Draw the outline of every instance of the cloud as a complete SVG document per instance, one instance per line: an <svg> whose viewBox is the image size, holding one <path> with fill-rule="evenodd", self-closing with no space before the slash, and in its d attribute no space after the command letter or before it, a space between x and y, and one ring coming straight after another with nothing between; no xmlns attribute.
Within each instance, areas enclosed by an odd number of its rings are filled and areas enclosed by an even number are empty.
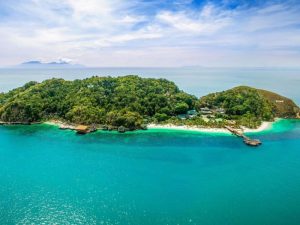
<svg viewBox="0 0 300 225"><path fill-rule="evenodd" d="M213 66L241 66L245 64L257 66L270 65L299 65L295 62L300 58L300 14L300 5L295 1L271 1L254 4L255 1L221 1L209 1L198 4L191 0L177 1L107 0L14 0L0 2L0 45L2 49L0 53L1 65L13 64L37 58L46 61L51 61L59 55L63 58L72 58L77 62L93 66L177 66L179 61L182 65L194 64Z"/></svg>
<svg viewBox="0 0 300 225"><path fill-rule="evenodd" d="M277 4L275 5L269 5L261 9L258 9L252 10L248 13L251 13L249 18L247 18L246 27L248 31L258 31L267 29L268 30L278 28L284 28L284 27L296 25L296 26L300 24L300 20L299 12L300 8L296 6L296 7L292 5Z"/></svg>
<svg viewBox="0 0 300 225"><path fill-rule="evenodd" d="M71 63L74 61L72 59L66 58L59 58L57 62L60 63Z"/></svg>
<svg viewBox="0 0 300 225"><path fill-rule="evenodd" d="M160 23L164 23L174 28L179 31L184 31L194 33L204 34L208 34L213 33L225 27L230 24L231 16L229 12L222 11L217 8L211 4L209 4L204 6L202 10L198 12L182 11L178 12L166 11L161 12L156 16Z"/></svg>

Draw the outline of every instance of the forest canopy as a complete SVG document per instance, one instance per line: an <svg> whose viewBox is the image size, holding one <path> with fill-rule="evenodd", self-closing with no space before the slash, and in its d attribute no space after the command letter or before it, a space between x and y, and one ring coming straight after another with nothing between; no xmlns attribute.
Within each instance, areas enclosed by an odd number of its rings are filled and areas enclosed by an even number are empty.
<svg viewBox="0 0 300 225"><path fill-rule="evenodd" d="M137 76L130 75L122 77L93 77L82 80L66 81L62 79L53 79L47 80L41 83L34 82L30 82L21 87L0 95L0 117L2 121L15 122L33 122L46 120L56 118L75 123L86 124L104 124L116 126L122 125L131 128L138 127L148 120L150 121L156 118L165 120L180 113L184 113L188 110L194 108L197 98L180 90L174 83L165 79L161 79L141 78Z"/></svg>
<svg viewBox="0 0 300 225"><path fill-rule="evenodd" d="M81 80L68 81L54 78L40 82L30 82L19 88L0 94L0 120L6 122L18 122L25 123L40 122L55 119L71 123L88 125L95 124L107 125L116 127L123 126L132 130L141 128L145 124L153 122L160 123L164 122L179 123L185 123L191 125L224 125L224 121L235 120L239 124L254 127L258 125L264 120L269 121L277 117L296 117L299 109L293 101L272 92L243 86L237 87L226 91L210 94L199 99L181 90L172 82L165 79L142 78L138 76L130 75L119 77L100 77L96 76ZM220 119L217 124L214 119L206 123L200 113L203 106L216 113L210 117ZM178 116L187 115L189 110L196 111L200 112L189 120L183 121ZM220 109L224 110L225 114L218 114Z"/></svg>

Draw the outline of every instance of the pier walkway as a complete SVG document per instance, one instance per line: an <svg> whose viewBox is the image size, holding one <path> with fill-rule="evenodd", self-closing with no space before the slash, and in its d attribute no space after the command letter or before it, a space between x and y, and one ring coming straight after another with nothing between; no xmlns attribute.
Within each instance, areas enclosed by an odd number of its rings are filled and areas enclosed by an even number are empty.
<svg viewBox="0 0 300 225"><path fill-rule="evenodd" d="M260 140L256 139L252 139L246 136L243 132L229 126L225 126L226 129L230 131L230 132L238 137L239 137L243 138L243 142L247 145L252 146L258 146L262 144L262 142Z"/></svg>

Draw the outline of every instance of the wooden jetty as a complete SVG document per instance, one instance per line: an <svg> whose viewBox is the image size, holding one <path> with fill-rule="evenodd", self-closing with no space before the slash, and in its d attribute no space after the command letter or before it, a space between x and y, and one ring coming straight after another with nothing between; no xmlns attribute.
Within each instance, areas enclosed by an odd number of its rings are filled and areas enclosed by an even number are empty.
<svg viewBox="0 0 300 225"><path fill-rule="evenodd" d="M229 126L225 126L226 129L230 131L230 132L238 137L239 137L243 138L243 142L247 145L252 146L258 146L262 144L262 142L260 140L256 139L252 139L246 136L243 132L233 128Z"/></svg>

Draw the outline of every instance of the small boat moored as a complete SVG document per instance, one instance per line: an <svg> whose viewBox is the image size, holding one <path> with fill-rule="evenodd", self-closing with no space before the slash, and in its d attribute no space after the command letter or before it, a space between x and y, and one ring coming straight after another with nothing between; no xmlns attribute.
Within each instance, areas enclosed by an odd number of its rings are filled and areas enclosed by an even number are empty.
<svg viewBox="0 0 300 225"><path fill-rule="evenodd" d="M79 134L86 134L90 132L90 130L88 126L83 125L79 125L75 127L76 132Z"/></svg>

